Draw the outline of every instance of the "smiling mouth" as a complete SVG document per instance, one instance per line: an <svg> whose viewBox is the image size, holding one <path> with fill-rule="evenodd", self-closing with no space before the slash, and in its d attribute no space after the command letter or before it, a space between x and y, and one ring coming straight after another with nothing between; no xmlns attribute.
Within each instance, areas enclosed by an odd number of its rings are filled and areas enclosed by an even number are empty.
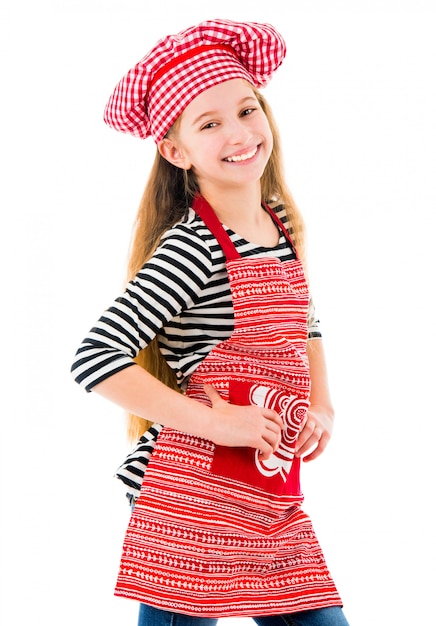
<svg viewBox="0 0 436 626"><path fill-rule="evenodd" d="M227 162L242 162L250 159L254 157L258 150L258 146L257 145L254 149L249 152L242 154L224 158L223 160Z"/></svg>

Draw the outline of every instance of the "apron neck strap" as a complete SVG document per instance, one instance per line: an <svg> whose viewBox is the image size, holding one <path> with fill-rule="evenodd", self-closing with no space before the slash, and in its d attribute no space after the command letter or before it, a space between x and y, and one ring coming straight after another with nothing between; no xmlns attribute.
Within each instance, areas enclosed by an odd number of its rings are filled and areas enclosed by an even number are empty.
<svg viewBox="0 0 436 626"><path fill-rule="evenodd" d="M201 195L197 194L194 198L192 208L203 221L208 228L216 238L224 253L227 261L240 258L241 257L228 235L224 229L216 214L210 205ZM289 242L295 254L298 254L286 228L276 214L266 203L262 204Z"/></svg>
<svg viewBox="0 0 436 626"><path fill-rule="evenodd" d="M284 234L297 258L298 258L298 253L288 231L280 219L272 208L268 206L265 202L262 202L263 207L268 211L272 218L279 228Z"/></svg>
<svg viewBox="0 0 436 626"><path fill-rule="evenodd" d="M220 245L225 255L227 261L240 258L242 257L237 251L235 247L209 203L200 195L196 195L194 198L192 207L215 237Z"/></svg>

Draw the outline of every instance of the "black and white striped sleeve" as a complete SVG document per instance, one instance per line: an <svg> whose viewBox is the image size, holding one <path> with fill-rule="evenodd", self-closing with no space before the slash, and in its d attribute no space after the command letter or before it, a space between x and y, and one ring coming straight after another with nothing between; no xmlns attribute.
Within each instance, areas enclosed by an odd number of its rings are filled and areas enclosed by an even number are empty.
<svg viewBox="0 0 436 626"><path fill-rule="evenodd" d="M77 351L71 370L76 382L89 391L97 384L117 372L134 364L133 358L149 343L166 323L185 309L193 306L210 277L212 269L211 253L206 243L190 227L180 223L171 230L151 258L127 286L125 291L101 316L82 343Z"/></svg>
<svg viewBox="0 0 436 626"><path fill-rule="evenodd" d="M312 297L310 297L308 311L308 339L322 338L322 335L320 322L316 314L316 312Z"/></svg>

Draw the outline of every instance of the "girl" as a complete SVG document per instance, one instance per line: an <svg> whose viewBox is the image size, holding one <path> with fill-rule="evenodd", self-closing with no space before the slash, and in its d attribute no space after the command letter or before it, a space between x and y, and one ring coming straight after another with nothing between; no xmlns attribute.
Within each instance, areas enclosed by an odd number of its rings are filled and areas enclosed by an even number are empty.
<svg viewBox="0 0 436 626"><path fill-rule="evenodd" d="M272 25L213 20L161 40L119 83L106 106L105 121L116 129L143 138L152 136L157 144L156 158L138 214L127 289L98 320L78 350L72 369L77 382L126 408L131 414L131 433L159 432L126 533L115 594L141 601L139 624L214 623L222 616L250 616L263 625L346 625L340 598L307 515L303 511L299 477L300 459L314 460L324 449L330 437L333 420L321 338L314 318L303 266L304 233L302 221L283 180L279 141L269 108L257 88L266 84L285 57L285 43Z"/></svg>

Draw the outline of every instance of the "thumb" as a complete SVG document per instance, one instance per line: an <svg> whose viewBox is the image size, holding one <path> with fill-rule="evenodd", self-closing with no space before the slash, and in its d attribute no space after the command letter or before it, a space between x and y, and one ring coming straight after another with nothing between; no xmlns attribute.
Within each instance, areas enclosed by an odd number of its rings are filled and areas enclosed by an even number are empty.
<svg viewBox="0 0 436 626"><path fill-rule="evenodd" d="M210 400L212 404L219 402L217 401L222 401L222 399L219 393L212 385L208 384L204 384L204 390L206 394Z"/></svg>

